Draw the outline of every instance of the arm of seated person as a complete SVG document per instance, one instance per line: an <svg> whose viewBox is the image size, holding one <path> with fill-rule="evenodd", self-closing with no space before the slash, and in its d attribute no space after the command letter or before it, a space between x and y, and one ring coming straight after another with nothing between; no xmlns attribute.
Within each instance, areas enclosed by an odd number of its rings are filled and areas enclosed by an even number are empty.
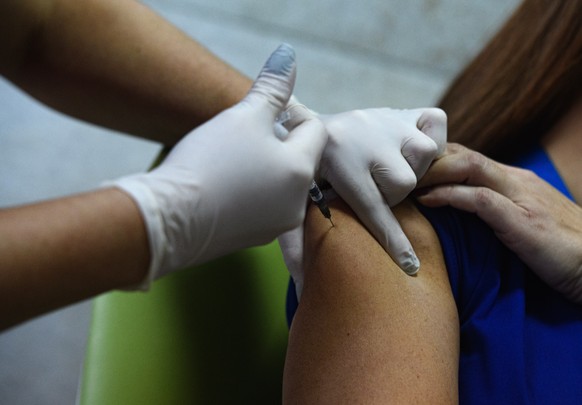
<svg viewBox="0 0 582 405"><path fill-rule="evenodd" d="M305 280L303 294L290 331L283 390L284 403L311 404L363 403L367 404L406 403L457 403L459 328L457 314L439 241L431 226L410 202L403 203L394 211L423 265L414 278L403 273L385 251L360 223L345 203L335 199L330 205L336 227L332 227L317 209L309 209L305 224Z"/></svg>

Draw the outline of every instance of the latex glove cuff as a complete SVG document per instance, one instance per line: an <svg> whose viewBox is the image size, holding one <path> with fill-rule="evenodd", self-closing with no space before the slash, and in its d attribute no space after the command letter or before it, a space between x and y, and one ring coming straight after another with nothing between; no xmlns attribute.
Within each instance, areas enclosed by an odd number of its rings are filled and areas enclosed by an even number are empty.
<svg viewBox="0 0 582 405"><path fill-rule="evenodd" d="M150 188L137 178L143 175L134 175L119 179L106 185L116 187L127 193L135 202L139 209L143 219L146 230L149 243L150 253L150 263L146 277L137 285L125 288L125 290L131 291L135 290L148 291L152 282L160 276L162 266L165 248L168 244L159 204L154 194Z"/></svg>

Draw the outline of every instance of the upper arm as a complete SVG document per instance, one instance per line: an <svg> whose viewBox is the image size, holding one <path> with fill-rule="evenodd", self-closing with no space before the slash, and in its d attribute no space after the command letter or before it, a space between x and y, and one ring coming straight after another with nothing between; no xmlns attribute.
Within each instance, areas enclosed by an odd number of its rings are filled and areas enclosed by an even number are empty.
<svg viewBox="0 0 582 405"><path fill-rule="evenodd" d="M457 401L458 344L458 319L438 238L425 218L409 203L402 204L395 212L421 261L421 271L413 278L403 273L344 204L337 201L331 204L335 227L330 229L329 223L316 211L310 211L306 220L305 241L305 277L302 298L292 325L285 373L284 396L292 402L303 403L360 403L415 402L438 403Z"/></svg>
<svg viewBox="0 0 582 405"><path fill-rule="evenodd" d="M2 41L2 46L0 46L0 73L10 78L15 74L33 50L32 44L43 23L50 11L51 7L51 1L47 0L4 0L0 2L0 14L2 21L0 24L0 37Z"/></svg>

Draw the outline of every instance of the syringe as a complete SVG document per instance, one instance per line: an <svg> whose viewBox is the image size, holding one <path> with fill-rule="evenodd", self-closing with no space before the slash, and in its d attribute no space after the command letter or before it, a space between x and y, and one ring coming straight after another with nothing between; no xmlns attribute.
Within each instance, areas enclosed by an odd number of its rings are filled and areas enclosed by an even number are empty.
<svg viewBox="0 0 582 405"><path fill-rule="evenodd" d="M328 206L324 196L320 189L314 179L309 190L309 194L311 199L317 206L321 212L324 216L326 218L330 221L331 225L334 226L333 222L331 218L331 213Z"/></svg>

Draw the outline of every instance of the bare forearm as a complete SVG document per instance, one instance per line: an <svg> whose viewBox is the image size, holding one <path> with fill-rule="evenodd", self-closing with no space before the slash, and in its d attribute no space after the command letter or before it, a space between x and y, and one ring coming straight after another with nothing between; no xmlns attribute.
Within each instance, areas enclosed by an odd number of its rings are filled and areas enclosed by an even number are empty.
<svg viewBox="0 0 582 405"><path fill-rule="evenodd" d="M33 317L116 288L121 288L137 284L145 277L149 261L149 251L146 233L139 211L128 195L116 189L106 189L90 193L17 208L0 210L0 330Z"/></svg>
<svg viewBox="0 0 582 405"><path fill-rule="evenodd" d="M172 144L194 127L239 101L250 88L251 81L216 57L195 41L146 7L133 0L53 0L51 8L44 5L33 22L27 21L30 27L22 37L24 48L14 52L21 58L20 63L6 67L4 74L22 88L45 103L63 112L94 123L168 144ZM35 8L38 1L26 0Z"/></svg>

